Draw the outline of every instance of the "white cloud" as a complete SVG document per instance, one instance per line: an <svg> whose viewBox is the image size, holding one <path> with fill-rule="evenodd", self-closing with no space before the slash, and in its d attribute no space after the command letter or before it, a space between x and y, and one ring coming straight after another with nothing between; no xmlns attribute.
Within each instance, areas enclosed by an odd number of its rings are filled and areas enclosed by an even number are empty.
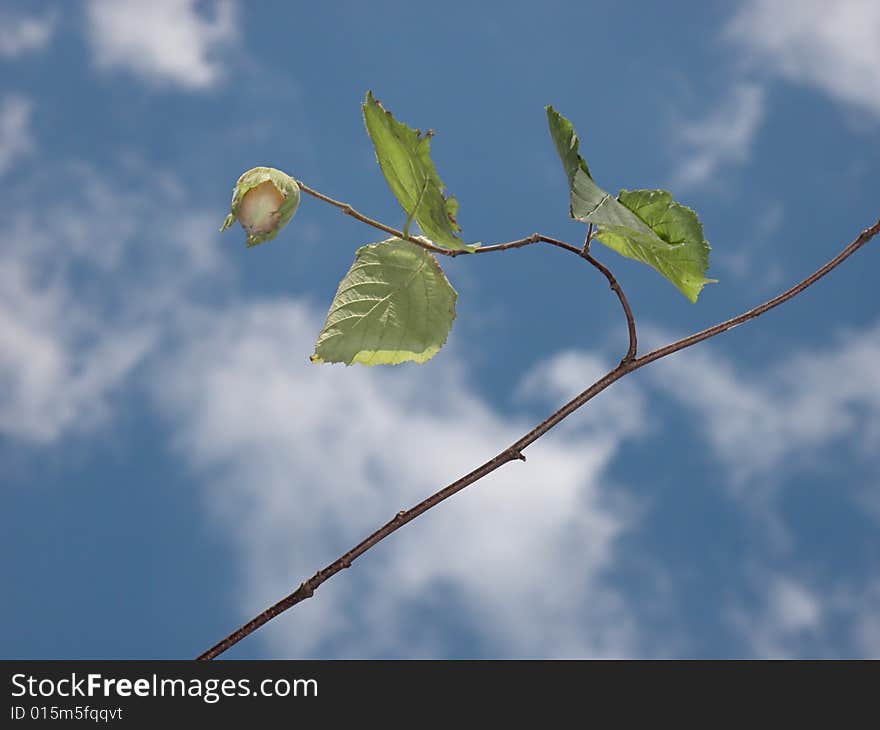
<svg viewBox="0 0 880 730"><path fill-rule="evenodd" d="M672 144L679 159L673 178L674 186L691 188L717 183L728 168L747 163L758 131L765 116L768 93L765 80L773 76L816 88L834 98L880 116L880 14L880 5L874 0L800 0L796 3L788 0L743 0L723 31L723 36L738 52L738 62L732 79L718 103L703 118L677 120Z"/></svg>
<svg viewBox="0 0 880 730"><path fill-rule="evenodd" d="M712 343L686 349L647 366L640 382L672 399L676 408L686 408L696 425L695 430L711 449L710 454L722 463L727 483L740 488L755 479L778 485L797 471L828 463L826 448L846 443L855 455L871 461L880 449L880 321L870 326L831 337L825 346L781 356L773 354L759 367L746 368L719 353ZM544 393L556 402L570 398L606 371L602 361L591 353L567 351L548 359L523 381L520 396ZM652 396L625 378L597 397L578 417L579 428L593 428L598 434L607 423L627 433L636 433L640 426L654 426L643 419L649 410L644 399ZM643 351L675 341L675 335L646 325L639 329ZM614 400L602 401L613 390Z"/></svg>
<svg viewBox="0 0 880 730"><path fill-rule="evenodd" d="M218 0L210 5L210 14L204 15L197 0L91 0L88 6L89 36L97 65L102 68L123 68L151 82L175 84L190 89L204 89L213 85L222 77L218 54L238 36L235 21L236 7L232 0Z"/></svg>
<svg viewBox="0 0 880 730"><path fill-rule="evenodd" d="M36 443L50 443L64 431L76 427L81 434L93 427L107 412L107 398L119 384L123 377L144 354L151 342L152 333L146 328L108 330L101 321L77 305L77 299L66 286L46 286L36 282L21 260L12 259L0 266L0 385L5 396L0 403L0 433ZM83 338L92 341L88 348L76 346Z"/></svg>
<svg viewBox="0 0 880 730"><path fill-rule="evenodd" d="M731 611L729 617L732 624L743 636L754 655L760 658L778 659L795 658L810 653L804 650L806 641L815 644L822 631L823 603L819 596L803 583L784 575L764 575L758 582L761 596L756 607L748 611L739 607Z"/></svg>
<svg viewBox="0 0 880 730"><path fill-rule="evenodd" d="M181 352L166 359L167 369L157 376L155 392L174 425L179 452L200 474L207 504L241 551L243 583L238 600L242 616L256 613L403 508L408 507L506 447L531 426L527 421L498 413L468 386L467 374L450 349L428 366L387 369L312 365L307 358L321 319L318 313L293 300L257 302L183 323ZM322 587L314 597L260 633L272 656L431 656L487 654L494 656L613 656L649 653L650 645L641 643L629 608L603 579L614 563L616 538L633 524L633 511L610 497L607 469L623 440L639 433L639 413L604 426L601 440L589 422L549 435L527 450L528 462L508 465L410 525ZM450 623L479 643L448 647ZM635 406L617 402L622 391L606 393L605 407L614 412ZM445 617L434 625L426 616L441 614ZM419 626L407 622L416 613Z"/></svg>
<svg viewBox="0 0 880 730"><path fill-rule="evenodd" d="M626 424L630 418L641 420L658 406L657 390L670 398L673 408L683 408L691 426L694 451L705 449L707 458L721 464L713 483L729 486L742 513L731 512L731 519L750 518L750 529L765 528L756 544L736 555L726 620L743 640L737 656L782 657L811 656L879 656L880 624L876 619L880 584L856 570L836 579L815 575L806 580L766 567L766 562L815 550L813 527L806 544L799 541L798 525L776 506L780 489L796 487L801 476L823 473L836 494L842 492L855 513L877 508L877 483L871 477L880 461L880 322L830 338L826 345L781 356L773 355L760 367L747 369L719 353L712 343L678 353L647 367L636 390L634 382L619 381L578 416L585 425ZM566 352L541 365L524 383L525 392L551 392L554 398L567 398L604 371L590 353ZM660 346L676 338L661 331L643 326L640 338L646 347ZM622 399L616 404L602 404L601 397L612 390ZM857 470L867 467L867 484L862 484ZM817 574L824 550L820 547L815 565ZM843 473L853 480L850 485L840 480ZM617 392L624 385L633 389L630 393Z"/></svg>
<svg viewBox="0 0 880 730"><path fill-rule="evenodd" d="M517 394L520 399L544 402L549 409L569 400L609 371L609 364L605 359L594 354L571 350L559 353L537 365L522 381ZM608 391L597 396L576 418L560 423L559 429L575 428L579 431L590 431L592 441L603 439L606 433L615 441L621 433L634 435L640 432L646 424L645 420L647 411L642 392L632 383L624 379L613 386L613 396L609 397Z"/></svg>
<svg viewBox="0 0 880 730"><path fill-rule="evenodd" d="M726 28L726 37L745 51L752 66L756 69L780 76L790 81L815 87L836 99L852 104L880 116L880 12L880 3L873 0L745 0Z"/></svg>
<svg viewBox="0 0 880 730"><path fill-rule="evenodd" d="M4 98L0 106L0 176L7 172L17 160L31 152L34 146L30 131L30 122L32 111L32 104L29 99L18 95L12 95Z"/></svg>
<svg viewBox="0 0 880 730"><path fill-rule="evenodd" d="M771 616L784 632L798 632L813 629L819 625L821 612L817 598L804 587L788 579L782 578L774 582L769 593L768 600Z"/></svg>
<svg viewBox="0 0 880 730"><path fill-rule="evenodd" d="M50 11L41 16L14 15L7 10L0 10L0 57L15 58L29 52L41 50L47 46L55 32L58 18L55 12Z"/></svg>
<svg viewBox="0 0 880 730"><path fill-rule="evenodd" d="M875 580L859 593L846 593L843 603L855 613L855 639L860 655L875 659L880 659L880 580Z"/></svg>
<svg viewBox="0 0 880 730"><path fill-rule="evenodd" d="M702 432L734 484L741 485L757 476L777 484L794 470L815 467L823 457L820 448L846 441L870 459L880 445L880 323L860 331L853 331L834 339L826 348L775 359L770 364L746 372L714 353L710 345L683 351L650 366L653 384L693 412L700 419ZM675 339L656 332L645 331L655 343Z"/></svg>
<svg viewBox="0 0 880 730"><path fill-rule="evenodd" d="M725 246L723 242L715 241L721 244L713 247L713 266L718 265L726 271L724 278L728 279L727 274L745 281L756 294L775 292L782 288L784 281L782 268L777 261L770 260L767 255L767 250L782 229L786 214L785 207L778 201L765 201L757 206L753 212L754 219L749 227L748 236L742 238L742 231L736 231L737 238L736 245Z"/></svg>
<svg viewBox="0 0 880 730"><path fill-rule="evenodd" d="M0 203L7 234L0 241L0 394L0 434L33 444L48 444L68 433L85 434L108 416L110 400L133 370L157 346L165 321L181 302L181 294L198 276L219 271L207 247L217 226L198 211L186 210L184 194L162 184L162 175L142 169L136 178L149 182L126 193L116 177L104 177L88 167L58 164L49 171L22 176ZM163 210L162 221L167 228L155 228L155 208ZM190 224L172 225L176 219Z"/></svg>
<svg viewBox="0 0 880 730"><path fill-rule="evenodd" d="M863 484L858 469L876 470L880 448L880 336L880 320L873 325L830 338L825 346L786 355L772 355L760 366L747 368L724 356L710 343L674 354L648 366L640 377L643 388L636 390L633 382L617 382L609 391L631 386L631 393L619 392L620 412L601 401L603 394L578 417L588 423L594 418L599 435L602 423L625 423L634 412L641 419L655 411L659 393L668 397L671 408L680 412L693 430L688 446L706 465L719 465L711 484L724 488L734 504L760 533L764 548L775 554L786 554L796 546L798 526L779 507L781 494L797 485L799 478L820 476L833 485L853 510L879 515L876 480ZM588 355L568 352L542 365L536 374L543 389L551 389L554 382L564 387L557 395L568 398L581 388L583 382L598 374ZM676 337L645 325L640 328L640 341L645 350L673 341ZM657 424L649 420L642 425L654 434ZM654 407L630 405L650 399ZM841 483L839 474L846 474L850 483Z"/></svg>
<svg viewBox="0 0 880 730"><path fill-rule="evenodd" d="M845 573L820 582L815 579L809 580L774 570L758 570L751 577L756 599L753 605L746 607L741 596L736 599L737 604L727 612L727 621L744 640L750 655L760 658L876 658L880 657L880 582L870 573L864 581L856 575Z"/></svg>
<svg viewBox="0 0 880 730"><path fill-rule="evenodd" d="M726 167L743 164L749 160L755 135L764 117L765 93L762 87L753 83L740 82L732 85L718 105L711 109L704 119L681 121L677 126L676 135L681 157L674 176L676 185L682 187L693 187L710 183L716 183Z"/></svg>

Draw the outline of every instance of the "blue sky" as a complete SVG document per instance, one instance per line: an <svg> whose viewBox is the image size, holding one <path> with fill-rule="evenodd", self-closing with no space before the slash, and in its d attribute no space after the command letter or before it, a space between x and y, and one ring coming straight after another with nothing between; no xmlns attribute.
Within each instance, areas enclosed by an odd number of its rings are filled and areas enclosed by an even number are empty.
<svg viewBox="0 0 880 730"><path fill-rule="evenodd" d="M410 126L434 129L433 156L441 177L458 199L465 238L491 243L539 232L579 243L584 227L567 219L566 182L545 126L544 105L551 103L574 122L593 175L605 189L663 187L698 211L713 249L709 275L719 279L693 306L652 270L596 247L630 295L644 350L747 309L810 273L880 215L880 5L866 0L756 0L656 3L311 3L168 0L95 0L81 3L0 2L0 556L0 656L7 658L182 658L193 656L280 597L393 515L497 453L618 360L626 344L617 302L597 274L557 251L540 247L442 262L460 297L448 345L427 365L374 368L312 365L307 361L328 304L357 247L383 236L308 198L278 239L246 251L241 230L218 234L235 178L253 165L273 165L393 226L404 220L375 163L358 108L367 88ZM880 314L876 286L880 255L874 242L805 295L757 321L628 376L527 451L528 462L511 464L401 531L303 603L230 651L229 657L880 657Z"/></svg>

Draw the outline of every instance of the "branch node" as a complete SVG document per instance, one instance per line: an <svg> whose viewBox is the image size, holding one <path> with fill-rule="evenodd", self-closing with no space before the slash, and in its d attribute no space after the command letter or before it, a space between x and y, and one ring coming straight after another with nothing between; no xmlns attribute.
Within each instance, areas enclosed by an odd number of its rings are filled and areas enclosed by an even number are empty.
<svg viewBox="0 0 880 730"><path fill-rule="evenodd" d="M526 458L522 451L517 449L509 449L507 452L511 459L512 460L519 460L525 462Z"/></svg>

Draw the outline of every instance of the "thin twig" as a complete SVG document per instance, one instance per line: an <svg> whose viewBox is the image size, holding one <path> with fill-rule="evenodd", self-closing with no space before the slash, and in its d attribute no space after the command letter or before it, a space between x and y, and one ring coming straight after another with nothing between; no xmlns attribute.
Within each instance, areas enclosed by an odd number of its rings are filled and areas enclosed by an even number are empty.
<svg viewBox="0 0 880 730"><path fill-rule="evenodd" d="M837 267L880 232L880 219L875 224L865 230L836 256L812 274L779 295L739 315L657 349L638 358L624 359L613 369L551 415L513 444L485 463L408 510L397 513L392 519L339 558L303 583L293 592L245 624L199 656L199 660L213 659L276 616L313 595L316 589L333 575L351 566L352 562L394 532L431 508L511 461L524 459L523 450L540 438L568 416L622 377L650 363L715 336L755 318L793 298ZM635 345L634 330L630 330L632 351ZM562 243L538 237L546 242L555 245ZM615 290L625 301L618 286ZM627 304L628 323L631 315ZM576 249L581 254L587 253Z"/></svg>
<svg viewBox="0 0 880 730"><path fill-rule="evenodd" d="M528 239L523 239L534 243L533 239L570 251L589 263L604 275L608 281L611 289L615 292L622 306L626 319L629 338L629 347L621 362L628 362L634 359L637 347L637 338L634 317L627 299L621 287L609 269L592 256L588 251L590 237L589 233L583 249L579 249L567 243L535 233ZM509 246L507 243L501 246Z"/></svg>
<svg viewBox="0 0 880 730"><path fill-rule="evenodd" d="M627 362L635 358L637 342L634 319L630 307L621 287L609 270L589 254L589 250L593 232L593 224L591 223L582 249L562 241L536 233L526 237L508 242L478 247L473 253L482 254L520 248L537 243L545 243L568 251L584 259L602 273L609 282L611 288L619 298L626 318L629 336L629 348L622 361ZM463 250L452 250L435 246L420 238L407 235L403 232L386 225L359 212L348 204L334 199L310 187L300 180L296 180L298 185L302 191L341 210L345 214L359 221L402 239L407 240L429 251L451 257L470 252Z"/></svg>
<svg viewBox="0 0 880 730"><path fill-rule="evenodd" d="M411 242L434 253L452 257L465 252L452 250L439 247L413 236L404 235L403 231L393 228L360 213L348 204L334 199L308 186L300 180L296 180L297 184L302 191L316 198L337 208L343 213L361 222L397 237Z"/></svg>
<svg viewBox="0 0 880 730"><path fill-rule="evenodd" d="M328 204L337 208L343 213L361 222L394 236L411 242L431 252L450 257L471 253L487 253L517 248L540 242L544 242L564 248L579 254L580 250L575 247L553 239L549 239L537 233L514 241L479 247L472 252L468 250L454 250L436 246L419 237L406 235L402 231L386 225L361 213L348 204L332 198L308 186L302 180L296 180L297 184L302 191Z"/></svg>
<svg viewBox="0 0 880 730"><path fill-rule="evenodd" d="M593 232L593 222L589 223L589 224L582 251L584 255L589 254L590 250L590 245L592 240Z"/></svg>
<svg viewBox="0 0 880 730"><path fill-rule="evenodd" d="M617 295L620 301L624 311L626 319L629 339L629 344L627 352L620 363L626 363L631 361L635 358L637 350L637 338L635 322L630 306L621 287L609 269L608 269L587 252L588 249L589 239L585 245L585 249L580 253L581 257L585 259L607 277L610 287Z"/></svg>

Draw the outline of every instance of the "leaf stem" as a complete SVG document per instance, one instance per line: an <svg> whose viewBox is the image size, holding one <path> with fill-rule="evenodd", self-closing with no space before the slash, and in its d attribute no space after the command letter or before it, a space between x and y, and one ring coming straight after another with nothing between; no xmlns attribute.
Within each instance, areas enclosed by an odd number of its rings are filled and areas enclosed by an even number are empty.
<svg viewBox="0 0 880 730"><path fill-rule="evenodd" d="M620 378L650 363L706 340L753 319L793 298L837 267L880 232L880 219L875 224L863 231L837 255L809 276L773 298L736 316L650 352L640 357L625 357L616 367L545 419L512 445L469 473L407 510L399 512L389 521L336 560L304 582L293 592L265 610L199 656L199 660L213 659L281 613L312 596L317 588L335 574L350 567L353 561L406 524L443 501L511 461L524 459L523 450ZM541 241L566 248L570 246L536 234L521 241L502 245L511 248ZM635 353L634 327L630 332L631 337L630 352ZM586 251L575 249L581 255L589 255ZM625 303L618 286L615 290ZM632 317L627 304L628 320Z"/></svg>
<svg viewBox="0 0 880 730"><path fill-rule="evenodd" d="M583 246L582 250L584 254L589 254L590 250L590 245L592 240L593 232L593 223L591 222L588 227L588 229Z"/></svg>
<svg viewBox="0 0 880 730"><path fill-rule="evenodd" d="M416 214L421 203L430 181L428 176L426 175L424 182L421 188L415 205L412 212L408 214L403 229L403 238L409 239L409 227Z"/></svg>

